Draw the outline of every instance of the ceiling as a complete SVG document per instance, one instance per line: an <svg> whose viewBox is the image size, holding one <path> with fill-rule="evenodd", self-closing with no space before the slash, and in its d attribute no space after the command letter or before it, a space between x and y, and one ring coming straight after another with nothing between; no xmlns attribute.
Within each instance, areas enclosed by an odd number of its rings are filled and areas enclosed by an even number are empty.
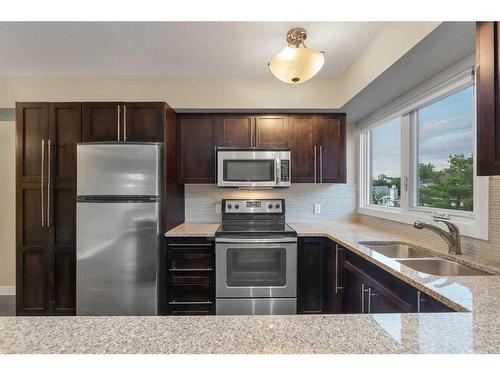
<svg viewBox="0 0 500 375"><path fill-rule="evenodd" d="M269 59L284 47L286 32L293 27L305 27L308 32L307 46L326 52L325 65L319 75L325 77L338 77L368 44L385 23L378 22L146 22L1 22L0 27L0 75L152 75L185 76L270 76L267 66Z"/></svg>
<svg viewBox="0 0 500 375"><path fill-rule="evenodd" d="M390 103L425 81L430 79L455 63L475 53L475 22L444 22L400 59L385 71L346 104L342 107L342 111L347 112L349 122L356 122L363 119L377 110Z"/></svg>

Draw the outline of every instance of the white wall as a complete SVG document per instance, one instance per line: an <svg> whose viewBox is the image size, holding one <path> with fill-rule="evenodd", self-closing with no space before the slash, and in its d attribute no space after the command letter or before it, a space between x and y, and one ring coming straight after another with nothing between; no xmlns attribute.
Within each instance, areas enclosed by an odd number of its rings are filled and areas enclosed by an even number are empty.
<svg viewBox="0 0 500 375"><path fill-rule="evenodd" d="M15 122L11 121L0 121L0 219L0 290L2 286L11 286L15 284Z"/></svg>

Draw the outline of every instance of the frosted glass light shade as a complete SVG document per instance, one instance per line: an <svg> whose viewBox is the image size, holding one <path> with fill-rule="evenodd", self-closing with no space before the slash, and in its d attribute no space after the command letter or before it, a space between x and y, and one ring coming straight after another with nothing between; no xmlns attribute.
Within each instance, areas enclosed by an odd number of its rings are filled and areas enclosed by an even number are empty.
<svg viewBox="0 0 500 375"><path fill-rule="evenodd" d="M311 48L301 47L285 47L282 51L273 57L269 63L269 67L272 73L280 80L287 83L293 84L305 82L317 74L324 64L324 55L318 51Z"/></svg>

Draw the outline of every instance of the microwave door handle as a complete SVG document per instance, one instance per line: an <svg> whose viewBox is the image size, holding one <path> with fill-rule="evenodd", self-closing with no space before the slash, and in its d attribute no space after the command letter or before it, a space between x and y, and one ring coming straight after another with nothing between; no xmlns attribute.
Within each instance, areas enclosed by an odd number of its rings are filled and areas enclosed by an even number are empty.
<svg viewBox="0 0 500 375"><path fill-rule="evenodd" d="M280 185L281 181L281 171L280 173L281 160L277 159L276 162L276 177L275 179L276 185Z"/></svg>

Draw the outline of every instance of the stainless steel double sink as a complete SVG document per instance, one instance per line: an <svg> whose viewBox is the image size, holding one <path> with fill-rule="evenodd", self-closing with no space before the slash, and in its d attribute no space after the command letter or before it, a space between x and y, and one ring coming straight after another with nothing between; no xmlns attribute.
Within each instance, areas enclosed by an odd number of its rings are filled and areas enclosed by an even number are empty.
<svg viewBox="0 0 500 375"><path fill-rule="evenodd" d="M406 242L392 241L361 241L360 244L389 258L393 258L398 262L416 270L427 274L439 276L487 276L491 274L483 272L456 262L440 258L435 256L428 250L420 248Z"/></svg>

